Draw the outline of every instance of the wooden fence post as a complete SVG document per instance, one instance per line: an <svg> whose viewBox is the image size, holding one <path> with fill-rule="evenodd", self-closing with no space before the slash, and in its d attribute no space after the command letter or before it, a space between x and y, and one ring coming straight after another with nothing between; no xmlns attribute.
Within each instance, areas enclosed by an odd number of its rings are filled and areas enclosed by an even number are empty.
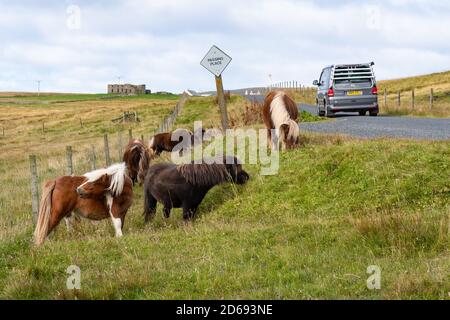
<svg viewBox="0 0 450 320"><path fill-rule="evenodd" d="M399 90L398 95L398 106L401 106L401 94Z"/></svg>
<svg viewBox="0 0 450 320"><path fill-rule="evenodd" d="M430 91L430 110L433 108L434 96L433 88L431 88Z"/></svg>
<svg viewBox="0 0 450 320"><path fill-rule="evenodd" d="M119 161L122 161L123 153L123 148L122 137L122 133L120 130L118 133L118 149Z"/></svg>
<svg viewBox="0 0 450 320"><path fill-rule="evenodd" d="M72 148L71 146L67 146L66 149L67 168L67 172L66 170L67 176L72 176L73 174L73 169L72 152Z"/></svg>
<svg viewBox="0 0 450 320"><path fill-rule="evenodd" d="M384 106L386 109L387 105L387 90L388 89L384 88Z"/></svg>
<svg viewBox="0 0 450 320"><path fill-rule="evenodd" d="M109 149L108 136L106 133L104 136L104 145L105 159L106 165L108 168L111 164L110 154Z"/></svg>
<svg viewBox="0 0 450 320"><path fill-rule="evenodd" d="M38 217L39 203L39 198L37 169L36 156L34 155L30 155L29 158L30 162L31 180L31 186L32 206L32 210L33 218L34 222L36 222Z"/></svg>
<svg viewBox="0 0 450 320"><path fill-rule="evenodd" d="M2 135L4 138L5 134L5 130L3 126L2 128Z"/></svg>
<svg viewBox="0 0 450 320"><path fill-rule="evenodd" d="M416 108L415 107L415 91L413 87L411 94L411 100L412 98L411 103L412 109Z"/></svg>
<svg viewBox="0 0 450 320"><path fill-rule="evenodd" d="M131 140L133 138L132 133L132 129L130 128L128 132L129 136L129 140Z"/></svg>
<svg viewBox="0 0 450 320"><path fill-rule="evenodd" d="M91 150L91 166L92 170L96 170L96 160L95 147L96 146L92 145Z"/></svg>
<svg viewBox="0 0 450 320"><path fill-rule="evenodd" d="M45 133L45 122L42 122L42 132Z"/></svg>
<svg viewBox="0 0 450 320"><path fill-rule="evenodd" d="M83 122L81 118L79 119L80 121L80 127L83 128Z"/></svg>

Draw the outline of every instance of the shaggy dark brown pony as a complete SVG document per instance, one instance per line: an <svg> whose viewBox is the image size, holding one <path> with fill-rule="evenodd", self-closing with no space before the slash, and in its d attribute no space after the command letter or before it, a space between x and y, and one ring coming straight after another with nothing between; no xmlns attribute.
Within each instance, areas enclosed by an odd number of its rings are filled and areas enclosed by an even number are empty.
<svg viewBox="0 0 450 320"><path fill-rule="evenodd" d="M149 168L150 162L150 154L148 148L144 145L142 141L138 139L131 139L124 153L123 157L123 161L126 165L128 170L128 174L132 181L133 185L137 182L142 184Z"/></svg>
<svg viewBox="0 0 450 320"><path fill-rule="evenodd" d="M48 182L44 185L39 211L38 219L34 234L34 240L36 245L41 245L47 237L64 217L69 226L72 215L82 217L93 220L99 220L111 218L117 237L121 237L125 216L132 203L133 197L132 183L130 179L126 174L126 167L124 163L116 164L104 169L97 170L87 173L83 176L64 176Z"/></svg>
<svg viewBox="0 0 450 320"><path fill-rule="evenodd" d="M281 91L271 91L265 98L262 112L265 125L267 129L268 139L273 150L278 149L278 144L280 140L284 149L291 149L297 146L299 141L299 129L297 121L298 117L298 108L295 102L285 93ZM275 130L274 135L272 134L272 130Z"/></svg>
<svg viewBox="0 0 450 320"><path fill-rule="evenodd" d="M200 204L209 190L215 186L225 182L229 182L239 184L245 184L250 177L243 169L241 164L237 158L224 156L223 157L212 159L206 159L200 164L193 163L181 165L177 165L170 163L162 163L151 166L145 179L144 186L144 194L145 200L144 209L145 221L147 222L154 217L156 210L157 202L163 203L164 208L164 214L167 219L170 215L171 208L183 208L183 217L185 221L193 218Z"/></svg>
<svg viewBox="0 0 450 320"><path fill-rule="evenodd" d="M194 143L195 139L199 139L202 140L205 132L203 128L200 133L193 133L186 129L182 129L177 129L172 132L162 133L157 134L150 140L149 144L149 148L152 153L158 156L164 151L168 152L172 152L177 145L181 154L181 149L186 150L190 149Z"/></svg>

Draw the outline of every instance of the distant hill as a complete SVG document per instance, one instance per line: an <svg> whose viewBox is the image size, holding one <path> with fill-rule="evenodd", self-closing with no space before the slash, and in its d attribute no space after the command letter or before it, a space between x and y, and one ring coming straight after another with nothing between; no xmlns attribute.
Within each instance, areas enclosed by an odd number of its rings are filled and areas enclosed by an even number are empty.
<svg viewBox="0 0 450 320"><path fill-rule="evenodd" d="M389 80L378 81L378 85L380 98L379 101L382 113L394 115L412 115L421 116L444 117L450 117L450 71L443 72L411 77ZM430 107L430 103L431 89L433 89L433 108ZM385 105L383 96L385 88L387 93L387 106ZM414 109L412 106L412 91L414 88L415 104ZM399 107L398 103L398 95L399 91L401 96L401 103Z"/></svg>
<svg viewBox="0 0 450 320"><path fill-rule="evenodd" d="M436 73L425 75L410 77L396 79L390 80L384 80L378 81L378 86L383 89L386 88L389 93L401 91L410 91L414 88L415 89L429 89L433 87L437 90L441 89L445 89L450 91L450 71L446 71L444 72Z"/></svg>

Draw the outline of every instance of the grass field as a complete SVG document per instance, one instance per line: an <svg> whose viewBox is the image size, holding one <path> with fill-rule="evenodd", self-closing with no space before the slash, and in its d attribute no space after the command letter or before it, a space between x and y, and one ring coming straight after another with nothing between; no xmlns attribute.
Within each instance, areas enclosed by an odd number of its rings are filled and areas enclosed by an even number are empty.
<svg viewBox="0 0 450 320"><path fill-rule="evenodd" d="M423 142L383 139L370 141L302 133L302 145L299 149L281 154L279 175L259 177L259 165L244 166L251 176L250 182L242 187L223 185L212 190L201 205L199 218L189 225L183 223L180 209L173 210L170 220L163 219L160 207L156 219L148 225L143 224L143 201L141 187L136 187L134 204L127 216L123 238L115 239L110 221L94 222L83 221L69 234L63 224L43 247L35 248L30 244L33 227L31 216L28 153L39 154L40 177L44 179L63 174L65 170L64 145L75 145L76 174L90 170L85 150L93 144L101 150L103 132L113 135L128 128L116 128L109 120L127 109L139 111L143 121L133 127L134 133L147 134L174 107L173 99L114 99L44 105L0 105L2 125L8 125L7 136L0 139L0 182L3 187L0 191L0 298L41 299L177 299L246 298L305 299L332 298L385 299L449 299L450 285L450 203L450 142ZM207 127L217 126L220 118L212 98L193 98L188 101L176 123L177 127L191 127L193 120L203 120ZM75 264L81 268L81 291L71 291L66 288L66 268ZM381 267L381 290L370 290L366 288L367 267L372 265ZM237 112L243 100L232 98L229 112ZM40 125L44 118L48 123L48 132L42 134ZM78 116L85 118L84 129L79 126Z"/></svg>
<svg viewBox="0 0 450 320"><path fill-rule="evenodd" d="M8 226L14 225L24 220L29 220L29 210L24 208L24 201L28 205L30 181L28 155L35 154L38 158L38 173L42 181L56 176L65 174L66 170L65 150L68 145L72 146L74 154L74 169L75 173L81 174L91 169L90 160L92 148L96 149L97 167L105 166L103 135L108 133L111 157L115 161L119 161L119 140L125 146L128 140L128 129L132 129L133 135L139 137L143 135L146 139L150 137L163 118L170 113L176 104L176 100L172 99L162 100L160 96L153 99L149 96L129 98L115 97L105 100L87 100L80 102L60 102L48 104L21 104L11 103L0 104L0 125L5 131L5 136L0 136L0 164L1 182L10 185L7 189L3 188L0 192L1 225L0 230L0 239L8 237L11 230ZM137 111L141 122L137 123L121 124L114 123L110 120L117 117L126 111ZM41 126L44 122L44 132Z"/></svg>
<svg viewBox="0 0 450 320"><path fill-rule="evenodd" d="M441 117L450 117L450 71L421 76L399 79L380 81L378 82L379 90L379 100L381 113L393 115L409 115L418 116ZM434 90L433 94L434 98L433 108L430 109L430 89ZM411 91L415 89L415 106L413 110L412 106L412 96ZM387 89L387 105L384 104L384 90ZM401 105L398 107L398 92L401 92Z"/></svg>

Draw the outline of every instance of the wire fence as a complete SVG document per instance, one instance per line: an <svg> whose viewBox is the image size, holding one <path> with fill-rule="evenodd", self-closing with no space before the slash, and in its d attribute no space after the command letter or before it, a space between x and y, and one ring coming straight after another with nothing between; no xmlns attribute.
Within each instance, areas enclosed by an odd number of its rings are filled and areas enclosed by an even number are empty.
<svg viewBox="0 0 450 320"><path fill-rule="evenodd" d="M112 163L122 161L123 153L127 143L134 137L131 127L128 131L128 141L125 134L122 130L114 134L104 134L102 143L88 145L74 146L66 146L65 155L65 160L55 159L55 157L43 158L42 155L40 157L33 154L29 156L31 179L31 204L34 221L37 219L40 193L40 183L48 179L53 179L58 175L66 175L70 176L76 173L85 172L106 166L110 166ZM184 93L170 114L162 120L160 124L152 131L153 134L164 132L171 130L176 120L188 98ZM140 139L144 141L144 136L141 135ZM38 163L42 164L39 169Z"/></svg>

